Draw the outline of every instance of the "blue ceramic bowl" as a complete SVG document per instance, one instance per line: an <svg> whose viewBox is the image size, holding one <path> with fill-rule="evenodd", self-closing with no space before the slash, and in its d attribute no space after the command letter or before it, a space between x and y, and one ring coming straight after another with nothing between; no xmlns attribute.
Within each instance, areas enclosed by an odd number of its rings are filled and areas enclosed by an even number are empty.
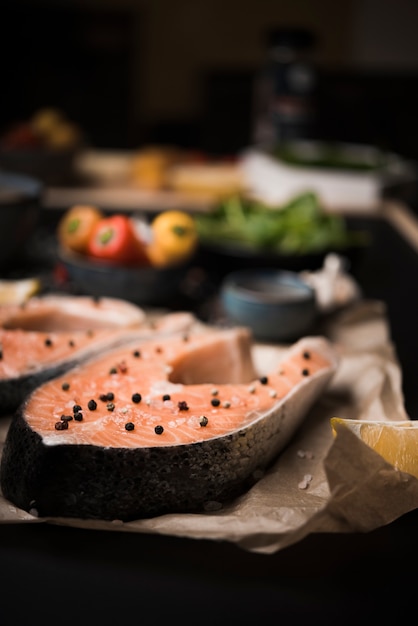
<svg viewBox="0 0 418 626"><path fill-rule="evenodd" d="M124 299L139 305L160 306L168 305L180 292L182 282L185 278L189 265L184 264L165 268L145 267L127 267L89 259L79 254L59 248L58 253L58 260L65 268L72 290L78 293L100 297L110 297Z"/></svg>
<svg viewBox="0 0 418 626"><path fill-rule="evenodd" d="M221 305L228 319L233 323L251 328L255 338L262 341L284 342L293 341L310 332L313 328L317 315L316 299L314 290L299 277L297 273L281 270L256 268L239 270L227 274L222 283L220 294Z"/></svg>

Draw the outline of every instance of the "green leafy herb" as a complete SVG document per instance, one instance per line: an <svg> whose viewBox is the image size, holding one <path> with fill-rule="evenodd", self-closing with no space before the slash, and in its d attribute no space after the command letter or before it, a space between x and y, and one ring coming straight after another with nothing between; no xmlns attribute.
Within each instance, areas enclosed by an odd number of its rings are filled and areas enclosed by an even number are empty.
<svg viewBox="0 0 418 626"><path fill-rule="evenodd" d="M201 243L221 245L232 245L249 250L275 252L281 254L303 254L326 251L330 249L339 250L352 245L360 245L366 242L365 233L348 231L343 216L325 212L316 194L308 192L299 195L284 205L273 207L268 206L259 201L236 196L229 197L210 212L196 216L196 224Z"/></svg>

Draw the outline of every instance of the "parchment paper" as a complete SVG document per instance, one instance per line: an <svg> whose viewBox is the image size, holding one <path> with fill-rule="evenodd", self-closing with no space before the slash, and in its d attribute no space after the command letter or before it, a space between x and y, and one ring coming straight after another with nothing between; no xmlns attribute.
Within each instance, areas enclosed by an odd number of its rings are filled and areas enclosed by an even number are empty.
<svg viewBox="0 0 418 626"><path fill-rule="evenodd" d="M113 531L149 533L234 542L245 550L267 554L276 552L299 541L310 533L323 532L366 532L388 523L418 506L418 479L396 470L350 432L342 432L333 438L329 421L332 416L367 419L403 420L408 418L405 411L401 387L401 372L390 333L385 307L382 302L360 300L341 310L323 318L317 334L324 334L333 341L341 356L341 361L330 387L310 412L296 436L270 469L251 490L220 510L202 514L175 514L125 523L53 518L36 518L13 506L0 496L0 523L47 523ZM256 344L253 357L258 368L265 369L278 358L286 346ZM10 419L4 418L0 421L0 443L4 441Z"/></svg>

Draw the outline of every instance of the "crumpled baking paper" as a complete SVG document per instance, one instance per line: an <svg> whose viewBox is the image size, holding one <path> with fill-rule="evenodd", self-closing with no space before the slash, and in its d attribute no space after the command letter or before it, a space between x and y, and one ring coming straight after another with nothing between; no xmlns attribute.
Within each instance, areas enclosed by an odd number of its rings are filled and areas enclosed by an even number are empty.
<svg viewBox="0 0 418 626"><path fill-rule="evenodd" d="M171 514L126 523L56 518L37 518L16 508L0 496L0 523L47 523L111 531L148 533L232 542L248 551L271 554L295 543L312 533L325 532L329 533L366 532L387 524L418 506L418 479L396 470L352 433L343 429L335 438L329 425L332 416L376 420L407 420L402 393L402 375L390 334L385 306L382 302L360 300L321 319L317 331L333 341L341 359L338 369L328 389L309 413L295 437L257 484L246 493L220 510L198 514ZM254 360L258 369L266 368L279 357L286 346L258 344L254 347ZM4 441L8 425L8 418L0 421L0 442Z"/></svg>

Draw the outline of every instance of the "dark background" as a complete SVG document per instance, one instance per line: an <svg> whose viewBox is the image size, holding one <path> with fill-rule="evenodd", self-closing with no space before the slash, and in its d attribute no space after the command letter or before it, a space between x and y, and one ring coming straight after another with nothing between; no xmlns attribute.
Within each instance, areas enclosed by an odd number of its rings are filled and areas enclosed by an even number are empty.
<svg viewBox="0 0 418 626"><path fill-rule="evenodd" d="M238 0L140 0L86 1L5 0L2 4L0 26L0 53L2 60L2 97L0 103L0 132L16 121L29 118L37 109L47 106L58 107L81 126L91 146L114 149L135 148L149 142L176 145L201 149L213 154L233 154L251 143L252 100L254 75L266 58L265 34L270 28L290 25L308 28L317 38L313 59L318 69L317 114L312 135L320 138L374 144L413 159L418 158L418 47L413 26L418 18L418 4L413 1L343 0L337 3L326 0L296 1Z"/></svg>
<svg viewBox="0 0 418 626"><path fill-rule="evenodd" d="M169 143L206 150L216 154L232 154L250 143L253 78L265 56L263 33L270 27L292 24L309 28L318 37L315 60L319 69L317 135L322 138L371 143L393 150L408 158L418 160L418 39L416 35L418 4L415 0L146 0L3 0L0 11L0 47L1 69L0 132L46 105L60 108L83 128L91 146L112 149L136 148L148 142ZM416 612L417 554L417 510L412 512L371 533L328 534L314 535L273 555L250 554L230 543L202 541L145 534L92 531L42 524L0 524L0 626L31 624L171 624L304 624L406 624ZM385 300L404 376L407 409L414 419L418 414L418 391L415 374L417 299L414 278L418 272L418 258L414 250L383 221L370 219L374 243L361 260L357 275L368 297Z"/></svg>

